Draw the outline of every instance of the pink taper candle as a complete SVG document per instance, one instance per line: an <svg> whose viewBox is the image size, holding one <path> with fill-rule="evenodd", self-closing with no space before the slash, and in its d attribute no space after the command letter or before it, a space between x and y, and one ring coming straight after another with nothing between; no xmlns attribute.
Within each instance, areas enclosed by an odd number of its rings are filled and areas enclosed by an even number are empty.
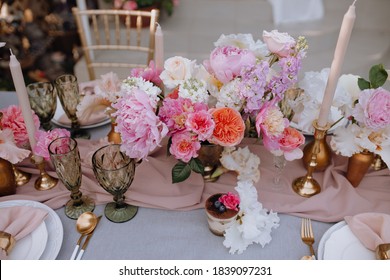
<svg viewBox="0 0 390 280"><path fill-rule="evenodd" d="M164 63L164 49L163 34L161 28L161 27L158 23L157 26L155 34L155 54L154 58L157 69L163 69Z"/></svg>
<svg viewBox="0 0 390 280"><path fill-rule="evenodd" d="M341 73L341 69L344 59L349 42L354 23L356 17L355 10L355 0L348 10L344 16L339 35L335 51L333 60L331 66L329 75L320 111L317 124L321 127L324 127L327 123L337 84Z"/></svg>
<svg viewBox="0 0 390 280"><path fill-rule="evenodd" d="M18 99L26 127L31 147L32 149L36 145L36 141L35 136L36 129L33 118L32 110L29 101L25 83L22 72L20 64L10 49L11 54L10 57L10 63L9 65L13 81ZM39 163L42 161L42 157L38 156L34 156L35 163Z"/></svg>

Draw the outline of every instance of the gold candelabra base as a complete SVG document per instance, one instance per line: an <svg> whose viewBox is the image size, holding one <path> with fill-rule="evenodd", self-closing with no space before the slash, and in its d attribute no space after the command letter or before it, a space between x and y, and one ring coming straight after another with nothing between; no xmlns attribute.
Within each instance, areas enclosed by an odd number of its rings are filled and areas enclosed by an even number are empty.
<svg viewBox="0 0 390 280"><path fill-rule="evenodd" d="M293 181L292 185L292 189L299 195L305 197L310 197L317 194L321 192L321 186L312 176L315 169L317 165L317 156L320 152L321 143L330 127L329 123L324 127L319 126L316 120L312 123L315 129L314 138L314 144L313 144L311 157L307 167L307 171L306 175L298 178Z"/></svg>
<svg viewBox="0 0 390 280"><path fill-rule="evenodd" d="M27 184L30 180L32 176L33 175L29 173L21 170L16 167L14 166L16 165L12 165L12 167L15 177L16 184L17 186L21 186Z"/></svg>
<svg viewBox="0 0 390 280"><path fill-rule="evenodd" d="M57 185L58 181L58 179L51 176L46 172L45 167L45 162L43 159L41 162L37 163L33 160L40 172L40 174L38 178L36 179L35 184L35 189L42 191L43 190L49 190L53 188Z"/></svg>

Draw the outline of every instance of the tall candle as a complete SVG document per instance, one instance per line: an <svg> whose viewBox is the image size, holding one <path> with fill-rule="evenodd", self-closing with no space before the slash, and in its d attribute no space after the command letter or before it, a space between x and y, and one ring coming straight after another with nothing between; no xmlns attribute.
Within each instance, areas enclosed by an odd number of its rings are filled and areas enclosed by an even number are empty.
<svg viewBox="0 0 390 280"><path fill-rule="evenodd" d="M341 69L345 56L346 51L348 46L351 34L354 24L356 16L355 11L355 6L356 0L355 0L346 13L345 13L341 27L335 51L333 60L331 66L329 75L324 95L322 104L317 122L320 127L323 127L327 124L330 110L333 100L335 92L339 77L340 77Z"/></svg>
<svg viewBox="0 0 390 280"><path fill-rule="evenodd" d="M163 34L161 28L161 27L158 23L157 26L155 34L155 52L154 59L155 57L155 62L157 69L163 69L164 65L164 49Z"/></svg>
<svg viewBox="0 0 390 280"><path fill-rule="evenodd" d="M33 118L32 110L30 105L26 88L20 64L10 49L11 54L10 57L10 63L9 65L13 81L18 99L26 127L31 148L32 148L36 145L36 141L35 136L36 129ZM42 157L38 156L34 156L35 163L39 163L42 161Z"/></svg>

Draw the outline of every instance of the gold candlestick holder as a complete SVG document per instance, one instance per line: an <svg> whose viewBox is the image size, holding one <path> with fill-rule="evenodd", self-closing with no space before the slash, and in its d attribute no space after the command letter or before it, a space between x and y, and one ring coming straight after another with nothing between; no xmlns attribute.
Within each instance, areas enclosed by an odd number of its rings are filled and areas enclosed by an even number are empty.
<svg viewBox="0 0 390 280"><path fill-rule="evenodd" d="M37 163L34 159L32 156L32 161L38 168L40 172L40 176L36 179L35 184L35 189L40 190L49 190L56 186L58 182L58 179L51 176L46 172L45 167L45 162L43 159L41 162Z"/></svg>
<svg viewBox="0 0 390 280"><path fill-rule="evenodd" d="M22 186L28 183L30 180L32 176L32 174L21 170L17 168L13 163L12 166L13 172L15 176L16 185L18 186Z"/></svg>
<svg viewBox="0 0 390 280"><path fill-rule="evenodd" d="M306 197L310 197L319 193L320 193L321 189L320 185L313 177L313 173L317 165L317 156L320 151L320 145L322 140L326 135L327 132L330 127L329 123L324 127L320 127L316 120L312 123L315 129L314 138L314 142L312 150L311 158L307 167L307 174L294 180L292 184L292 187L295 192L301 196Z"/></svg>

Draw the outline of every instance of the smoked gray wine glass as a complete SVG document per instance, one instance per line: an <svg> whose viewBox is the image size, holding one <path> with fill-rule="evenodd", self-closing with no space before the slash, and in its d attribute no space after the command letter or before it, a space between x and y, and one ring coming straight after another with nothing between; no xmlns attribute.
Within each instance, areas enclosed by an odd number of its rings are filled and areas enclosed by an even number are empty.
<svg viewBox="0 0 390 280"><path fill-rule="evenodd" d="M85 130L80 128L80 124L79 120L77 116L77 107L80 101L79 84L78 86L77 77L71 74L63 74L55 79L55 84L60 102L63 108L66 115L71 122L71 136L74 138L85 138L90 139L90 134Z"/></svg>
<svg viewBox="0 0 390 280"><path fill-rule="evenodd" d="M61 137L54 140L50 143L48 148L51 160L54 166L59 179L71 193L71 199L65 204L65 215L72 219L76 219L83 213L89 211L93 211L95 207L95 204L93 200L87 196L81 194L80 188L82 179L81 163L80 156L76 140L69 137Z"/></svg>
<svg viewBox="0 0 390 280"><path fill-rule="evenodd" d="M110 221L118 223L129 221L135 216L138 210L138 207L126 203L124 194L129 188L134 178L136 166L136 161L125 154L124 152L120 151L120 144L109 144L99 149L93 154L92 161L93 171L98 182L104 190L114 196L114 201L107 204L104 211L105 215Z"/></svg>
<svg viewBox="0 0 390 280"><path fill-rule="evenodd" d="M57 97L56 88L49 82L35 82L37 83L32 83L27 86L27 91L31 108L35 112L39 119L41 124L42 128L47 131L52 128L51 121L56 111L57 107Z"/></svg>

